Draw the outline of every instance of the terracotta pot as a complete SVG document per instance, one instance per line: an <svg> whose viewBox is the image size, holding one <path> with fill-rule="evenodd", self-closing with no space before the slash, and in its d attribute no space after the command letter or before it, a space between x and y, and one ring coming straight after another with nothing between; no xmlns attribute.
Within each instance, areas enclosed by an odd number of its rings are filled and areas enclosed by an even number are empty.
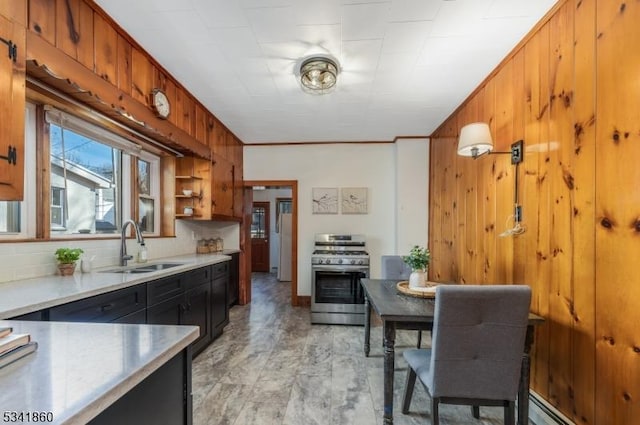
<svg viewBox="0 0 640 425"><path fill-rule="evenodd" d="M58 269L61 276L68 276L73 275L74 272L76 267L76 263L61 263L59 264L58 265Z"/></svg>

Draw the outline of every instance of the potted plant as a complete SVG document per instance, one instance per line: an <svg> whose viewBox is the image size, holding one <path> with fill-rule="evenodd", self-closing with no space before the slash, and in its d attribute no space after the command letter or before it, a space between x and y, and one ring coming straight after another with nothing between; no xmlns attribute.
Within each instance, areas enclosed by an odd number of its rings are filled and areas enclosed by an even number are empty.
<svg viewBox="0 0 640 425"><path fill-rule="evenodd" d="M426 274L430 260L430 253L428 249L415 245L410 251L409 255L403 257L404 262L412 269L409 281L409 287L422 287L426 286Z"/></svg>
<svg viewBox="0 0 640 425"><path fill-rule="evenodd" d="M83 250L79 248L60 248L56 250L55 255L58 262L58 268L61 276L68 276L73 274L75 270L76 266L76 262L79 260Z"/></svg>

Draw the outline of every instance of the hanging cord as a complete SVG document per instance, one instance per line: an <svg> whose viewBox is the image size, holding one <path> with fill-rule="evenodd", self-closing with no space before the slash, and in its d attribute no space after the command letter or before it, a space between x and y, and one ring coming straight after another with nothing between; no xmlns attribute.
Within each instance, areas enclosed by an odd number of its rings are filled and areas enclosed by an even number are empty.
<svg viewBox="0 0 640 425"><path fill-rule="evenodd" d="M68 210L68 191L67 170L66 155L65 155L64 118L61 113L60 117L61 127L61 156L63 167L63 171L64 191L63 204L64 223L65 227L69 217Z"/></svg>

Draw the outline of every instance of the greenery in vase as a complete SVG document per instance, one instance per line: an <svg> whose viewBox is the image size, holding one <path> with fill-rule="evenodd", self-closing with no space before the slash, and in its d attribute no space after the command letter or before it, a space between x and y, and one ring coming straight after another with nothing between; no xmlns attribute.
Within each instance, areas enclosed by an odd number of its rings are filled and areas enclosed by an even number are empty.
<svg viewBox="0 0 640 425"><path fill-rule="evenodd" d="M79 260L83 250L79 248L60 248L56 250L55 254L57 261L61 264L72 264Z"/></svg>
<svg viewBox="0 0 640 425"><path fill-rule="evenodd" d="M426 270L430 260L430 253L428 249L415 245L410 251L409 255L403 257L403 261L410 266L412 270Z"/></svg>

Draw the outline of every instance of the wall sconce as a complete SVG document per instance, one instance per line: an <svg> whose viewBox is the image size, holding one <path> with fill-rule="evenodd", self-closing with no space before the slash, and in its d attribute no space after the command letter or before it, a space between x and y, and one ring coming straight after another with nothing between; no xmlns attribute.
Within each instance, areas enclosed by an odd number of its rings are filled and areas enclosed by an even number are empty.
<svg viewBox="0 0 640 425"><path fill-rule="evenodd" d="M516 166L515 175L514 205L514 226L501 233L500 237L523 234L526 230L526 226L521 225L522 217L522 206L519 205L518 190L518 164L523 161L524 140L519 140L513 143L510 151L493 151L493 142L490 129L487 123L478 122L465 125L461 130L458 145L457 153L461 156L471 157L474 159L486 154L507 154L511 155L511 163Z"/></svg>

